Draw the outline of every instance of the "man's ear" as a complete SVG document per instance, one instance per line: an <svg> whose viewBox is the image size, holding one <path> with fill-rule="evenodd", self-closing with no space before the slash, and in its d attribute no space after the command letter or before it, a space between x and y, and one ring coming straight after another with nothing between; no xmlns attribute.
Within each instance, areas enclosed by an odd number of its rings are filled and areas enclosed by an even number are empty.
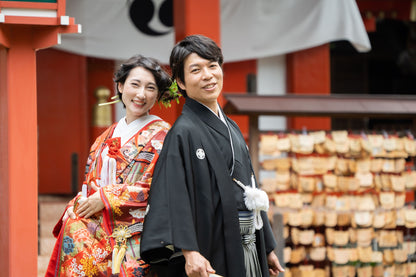
<svg viewBox="0 0 416 277"><path fill-rule="evenodd" d="M178 77L176 80L176 81L178 85L182 90L186 90L185 85Z"/></svg>

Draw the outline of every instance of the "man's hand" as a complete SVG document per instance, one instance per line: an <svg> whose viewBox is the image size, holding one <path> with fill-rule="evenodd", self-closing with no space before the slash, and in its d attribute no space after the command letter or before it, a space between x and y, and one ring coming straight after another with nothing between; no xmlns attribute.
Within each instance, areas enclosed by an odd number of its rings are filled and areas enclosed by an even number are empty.
<svg viewBox="0 0 416 277"><path fill-rule="evenodd" d="M100 191L97 191L86 199L86 200L81 203L80 201L80 203L76 210L77 215L80 217L88 218L105 208L104 204L101 199L100 195Z"/></svg>
<svg viewBox="0 0 416 277"><path fill-rule="evenodd" d="M282 266L281 266L277 257L274 252L275 251L271 251L267 256L267 259L269 268L269 272L271 276L278 276L279 272L284 272L284 270Z"/></svg>
<svg viewBox="0 0 416 277"><path fill-rule="evenodd" d="M198 276L204 277L208 277L210 273L214 274L216 272L215 271L211 266L208 260L199 253L200 252L195 251L191 251L182 249L183 254L186 260L185 269L187 276L191 277Z"/></svg>

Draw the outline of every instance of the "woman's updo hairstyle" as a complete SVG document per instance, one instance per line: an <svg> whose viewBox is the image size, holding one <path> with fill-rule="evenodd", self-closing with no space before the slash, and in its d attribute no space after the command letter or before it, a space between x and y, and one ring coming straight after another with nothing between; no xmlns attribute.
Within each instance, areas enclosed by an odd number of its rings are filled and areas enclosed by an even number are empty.
<svg viewBox="0 0 416 277"><path fill-rule="evenodd" d="M119 69L114 75L114 81L116 85L117 94L120 100L122 99L122 95L118 88L118 83L124 84L126 80L132 69L139 67L149 70L152 74L154 76L158 91L158 96L157 98L158 102L162 100L172 83L169 74L162 68L160 64L156 59L139 55L135 55L127 60L125 63L121 64Z"/></svg>

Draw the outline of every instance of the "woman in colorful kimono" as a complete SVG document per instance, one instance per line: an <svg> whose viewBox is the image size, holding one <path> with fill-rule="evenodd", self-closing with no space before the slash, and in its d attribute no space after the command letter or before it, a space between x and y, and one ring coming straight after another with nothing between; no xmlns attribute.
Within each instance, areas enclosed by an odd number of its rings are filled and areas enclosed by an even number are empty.
<svg viewBox="0 0 416 277"><path fill-rule="evenodd" d="M85 180L82 186L82 191L68 205L62 218L53 230L57 241L50 260L46 276L144 276L149 272L148 266L140 257L140 240L149 191L155 164L170 126L157 116L149 115L149 111L157 101L168 105L174 93L170 91L171 81L169 75L164 71L156 60L138 55L131 58L115 73L115 80L118 97L124 105L126 114L118 123L114 124L98 137L91 148L87 162Z"/></svg>

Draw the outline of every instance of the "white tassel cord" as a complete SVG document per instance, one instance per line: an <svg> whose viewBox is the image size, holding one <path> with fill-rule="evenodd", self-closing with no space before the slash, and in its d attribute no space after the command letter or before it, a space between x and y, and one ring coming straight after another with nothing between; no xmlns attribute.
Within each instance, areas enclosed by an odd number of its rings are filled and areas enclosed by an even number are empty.
<svg viewBox="0 0 416 277"><path fill-rule="evenodd" d="M109 172L108 181L109 181L108 185L112 184L116 184L116 170L117 164L115 159L110 157L108 166Z"/></svg>
<svg viewBox="0 0 416 277"><path fill-rule="evenodd" d="M233 177L233 181L237 183L244 191L244 199L246 207L250 210L255 212L255 216L254 223L256 229L259 230L263 227L263 223L260 212L263 211L267 211L269 207L269 199L267 193L255 187L252 179L252 183L253 187L246 186L239 181L234 178Z"/></svg>

